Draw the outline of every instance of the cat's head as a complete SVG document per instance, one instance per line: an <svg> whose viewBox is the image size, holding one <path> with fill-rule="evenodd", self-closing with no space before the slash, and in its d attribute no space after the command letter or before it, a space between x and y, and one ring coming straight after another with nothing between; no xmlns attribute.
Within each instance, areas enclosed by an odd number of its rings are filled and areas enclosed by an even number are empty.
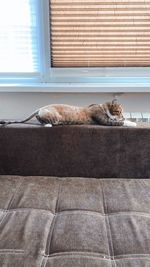
<svg viewBox="0 0 150 267"><path fill-rule="evenodd" d="M113 102L107 102L107 106L109 111L111 114L111 115L116 116L118 116L116 117L120 120L123 120L124 118L123 112L123 108L121 104L120 104L115 101L111 101Z"/></svg>

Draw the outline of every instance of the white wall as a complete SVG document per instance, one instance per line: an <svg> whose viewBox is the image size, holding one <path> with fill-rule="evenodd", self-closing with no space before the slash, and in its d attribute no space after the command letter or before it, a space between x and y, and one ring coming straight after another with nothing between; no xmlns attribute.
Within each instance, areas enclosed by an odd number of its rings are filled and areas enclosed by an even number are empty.
<svg viewBox="0 0 150 267"><path fill-rule="evenodd" d="M62 103L74 105L83 106L93 103L102 103L109 100L112 100L113 96L112 94L92 93L16 93L0 93L0 119L20 119L27 116L31 113L36 109L42 106L53 103ZM146 93L140 94L131 93L131 94L127 93L122 95L119 97L120 103L122 103L126 112L150 112L150 93Z"/></svg>

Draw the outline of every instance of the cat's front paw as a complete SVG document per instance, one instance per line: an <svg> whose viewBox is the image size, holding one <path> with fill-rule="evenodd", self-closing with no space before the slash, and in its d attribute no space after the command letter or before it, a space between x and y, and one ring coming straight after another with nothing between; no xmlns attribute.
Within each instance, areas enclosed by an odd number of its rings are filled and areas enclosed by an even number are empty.
<svg viewBox="0 0 150 267"><path fill-rule="evenodd" d="M114 121L117 121L118 120L117 116L113 116L110 118Z"/></svg>
<svg viewBox="0 0 150 267"><path fill-rule="evenodd" d="M128 127L136 127L138 125L136 123L131 121L125 120L123 126Z"/></svg>

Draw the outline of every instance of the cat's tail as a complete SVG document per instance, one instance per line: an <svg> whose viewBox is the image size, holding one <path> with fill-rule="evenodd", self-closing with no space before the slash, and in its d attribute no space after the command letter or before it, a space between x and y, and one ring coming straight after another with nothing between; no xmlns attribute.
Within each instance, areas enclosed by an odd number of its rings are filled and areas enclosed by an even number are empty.
<svg viewBox="0 0 150 267"><path fill-rule="evenodd" d="M37 110L28 117L22 120L9 120L11 121L5 120L0 120L0 124L4 126L5 126L9 124L20 123L24 123L28 121L34 117L38 114L39 110Z"/></svg>

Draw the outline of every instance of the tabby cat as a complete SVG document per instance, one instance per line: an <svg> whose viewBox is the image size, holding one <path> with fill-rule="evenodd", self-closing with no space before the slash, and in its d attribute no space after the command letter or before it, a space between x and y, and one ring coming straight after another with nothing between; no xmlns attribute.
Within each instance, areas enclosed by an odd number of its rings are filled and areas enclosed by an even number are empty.
<svg viewBox="0 0 150 267"><path fill-rule="evenodd" d="M110 102L107 102L103 104L93 104L86 107L80 107L68 105L60 104L52 104L41 108L37 110L27 118L21 121L2 121L1 119L0 124L1 124L5 125L15 123L24 123L28 121L34 117L36 117L39 122L45 126L61 125L94 124L113 126L135 126L137 125L133 122L128 121L124 119L122 106L114 101Z"/></svg>

